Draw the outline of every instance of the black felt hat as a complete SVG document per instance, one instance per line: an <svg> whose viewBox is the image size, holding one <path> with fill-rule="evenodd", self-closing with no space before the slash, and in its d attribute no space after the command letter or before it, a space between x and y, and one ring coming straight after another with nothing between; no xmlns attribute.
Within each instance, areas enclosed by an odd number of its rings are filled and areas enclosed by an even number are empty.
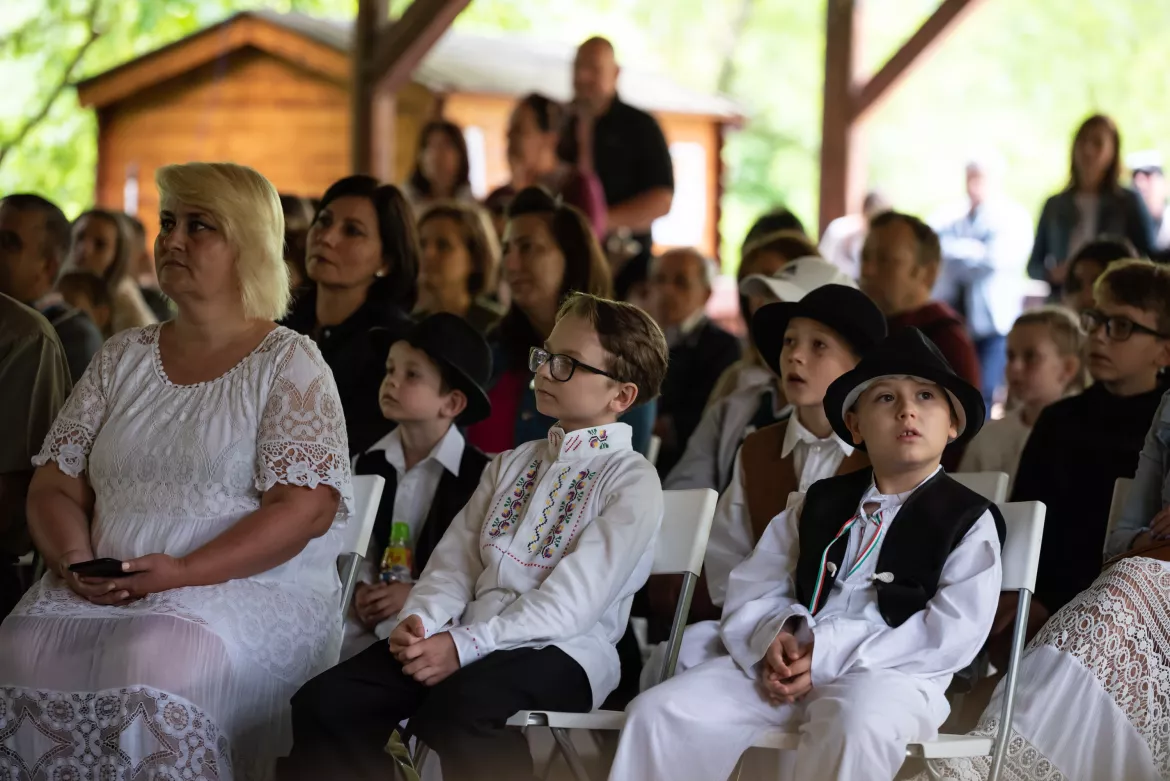
<svg viewBox="0 0 1170 781"><path fill-rule="evenodd" d="M885 317L869 297L856 288L838 284L826 284L812 290L797 301L783 301L762 306L752 318L751 332L754 343L767 365L778 377L781 373L780 355L787 326L793 318L801 317L815 320L831 328L847 341L859 357L866 355L887 336L887 325Z"/></svg>
<svg viewBox="0 0 1170 781"><path fill-rule="evenodd" d="M827 390L824 401L825 413L833 429L845 442L853 443L852 435L844 421L845 412L851 408L862 393L877 380L886 377L916 377L938 385L946 391L958 421L956 442L967 442L977 434L985 421L986 409L981 392L957 375L937 347L916 328L907 327L890 336L863 357L856 367L833 382ZM864 443L856 446L865 449Z"/></svg>
<svg viewBox="0 0 1170 781"><path fill-rule="evenodd" d="M490 347L481 334L463 318L449 313L435 313L414 324L407 322L396 328L377 327L369 330L369 335L379 353L385 355L396 341L405 341L423 352L440 367L450 385L464 393L468 400L467 407L456 421L460 425L469 425L487 418L491 412L491 405L485 388L492 376L492 356Z"/></svg>

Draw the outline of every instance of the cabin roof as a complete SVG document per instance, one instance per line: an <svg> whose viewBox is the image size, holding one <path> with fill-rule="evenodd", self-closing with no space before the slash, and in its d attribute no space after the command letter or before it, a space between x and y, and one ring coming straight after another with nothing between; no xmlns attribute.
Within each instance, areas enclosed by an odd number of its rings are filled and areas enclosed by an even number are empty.
<svg viewBox="0 0 1170 781"><path fill-rule="evenodd" d="M348 60L352 30L352 21L313 17L303 14L258 10L241 12L184 38L77 83L81 104L103 107L244 46L252 46L340 80L348 79ZM486 35L449 30L440 38L412 75L413 81L436 93L494 94L516 96L538 91L562 102L571 97L571 73L575 47L512 34ZM733 100L686 87L661 74L635 67L623 67L618 87L623 100L650 111L709 116L733 123L742 113ZM297 47L297 38L309 43L309 47Z"/></svg>

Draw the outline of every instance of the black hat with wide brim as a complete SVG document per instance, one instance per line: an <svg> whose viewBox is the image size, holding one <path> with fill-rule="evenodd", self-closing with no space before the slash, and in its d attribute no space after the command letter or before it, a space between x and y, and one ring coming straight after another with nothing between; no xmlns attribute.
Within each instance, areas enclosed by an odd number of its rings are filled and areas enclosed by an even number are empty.
<svg viewBox="0 0 1170 781"><path fill-rule="evenodd" d="M888 377L914 377L939 385L947 393L956 416L958 435L954 442L961 444L970 441L982 427L986 414L985 402L980 391L957 375L935 344L916 328L907 327L890 336L861 359L857 366L834 381L827 390L824 401L824 410L833 430L844 442L853 443L853 437L844 420L845 412L852 408L859 396L877 380ZM864 451L865 443L854 445Z"/></svg>
<svg viewBox="0 0 1170 781"><path fill-rule="evenodd" d="M885 317L869 297L856 288L838 284L826 284L812 290L796 301L783 301L762 306L753 316L750 329L753 342L766 364L777 376L781 376L780 355L789 321L798 317L811 319L828 326L845 340L859 357L864 356L887 337L887 325Z"/></svg>
<svg viewBox="0 0 1170 781"><path fill-rule="evenodd" d="M401 326L371 328L368 335L381 355L386 355L395 342L404 341L424 353L441 368L450 385L464 393L468 401L467 407L456 420L459 425L466 426L483 420L490 416L491 404L485 388L490 381L492 373L492 356L490 347L482 335L462 317L448 313L435 313L414 324L405 320Z"/></svg>

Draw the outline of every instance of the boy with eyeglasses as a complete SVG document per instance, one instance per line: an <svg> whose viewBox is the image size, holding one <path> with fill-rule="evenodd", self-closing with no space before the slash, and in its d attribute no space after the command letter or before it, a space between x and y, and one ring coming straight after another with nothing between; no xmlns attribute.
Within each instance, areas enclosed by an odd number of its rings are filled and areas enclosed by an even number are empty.
<svg viewBox="0 0 1170 781"><path fill-rule="evenodd" d="M1100 572L1109 509L1116 479L1134 477L1143 441L1165 388L1160 373L1170 362L1170 269L1144 260L1125 260L1112 263L1094 285L1095 307L1082 312L1082 324L1088 334L1086 363L1095 383L1080 395L1061 400L1047 407L1038 419L1021 456L1012 501L1040 500L1047 505L1047 517L1035 597L1040 606L1034 629L1043 624L1044 615L1053 613L1090 585ZM1006 637L1012 605L1004 605L995 629Z"/></svg>
<svg viewBox="0 0 1170 781"><path fill-rule="evenodd" d="M409 730L437 752L447 781L532 778L534 771L524 735L503 725L517 710L591 711L618 685L620 670L615 644L626 630L633 595L649 578L654 540L663 516L662 489L654 467L631 447L631 428L616 419L633 405L656 397L666 371L668 350L661 330L644 311L627 304L576 293L565 302L545 346L530 351L538 409L558 421L546 438L498 455L486 468L474 495L448 528L398 615L400 619L381 655L372 649L308 682L293 699L294 751L281 770L281 779L384 779L393 777L393 762L382 750L392 730L409 718Z"/></svg>

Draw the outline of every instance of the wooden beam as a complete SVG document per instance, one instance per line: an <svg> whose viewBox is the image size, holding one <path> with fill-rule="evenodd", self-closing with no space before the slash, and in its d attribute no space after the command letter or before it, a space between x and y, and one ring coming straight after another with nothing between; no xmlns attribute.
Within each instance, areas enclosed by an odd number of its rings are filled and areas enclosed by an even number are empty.
<svg viewBox="0 0 1170 781"><path fill-rule="evenodd" d="M408 82L411 74L421 61L456 18L467 6L471 0L414 0L402 16L387 27L378 35L368 72L372 80L379 84L380 88L395 92Z"/></svg>
<svg viewBox="0 0 1170 781"><path fill-rule="evenodd" d="M859 66L862 29L858 0L827 0L825 69L819 203L819 227L822 234L831 221L849 212L851 208L860 205L865 166L860 136L854 121L854 103L856 72Z"/></svg>
<svg viewBox="0 0 1170 781"><path fill-rule="evenodd" d="M915 68L923 63L928 52L942 43L946 36L955 30L961 21L982 0L944 0L936 10L881 68L858 91L853 110L854 119L859 120L876 108L879 103L892 92L893 88Z"/></svg>
<svg viewBox="0 0 1170 781"><path fill-rule="evenodd" d="M377 80L372 74L370 64L378 38L388 20L388 0L359 0L355 22L352 47L351 118L351 171L356 174L373 174L374 153L375 99Z"/></svg>

